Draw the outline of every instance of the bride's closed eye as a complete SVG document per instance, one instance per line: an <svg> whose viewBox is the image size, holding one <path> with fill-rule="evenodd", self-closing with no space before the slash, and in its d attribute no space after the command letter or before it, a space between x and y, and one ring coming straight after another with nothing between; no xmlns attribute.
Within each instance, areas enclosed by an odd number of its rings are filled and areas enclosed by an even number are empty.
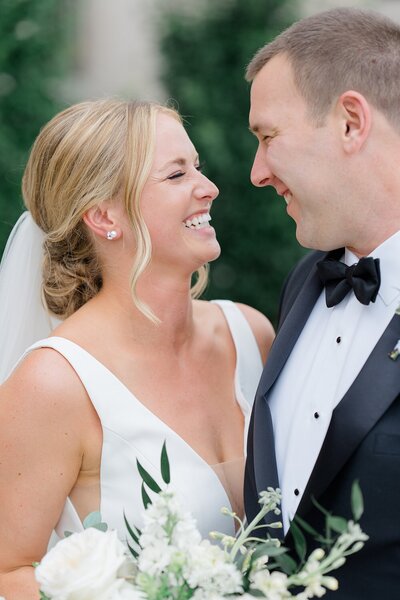
<svg viewBox="0 0 400 600"><path fill-rule="evenodd" d="M166 178L169 180L174 180L178 179L182 177L186 174L186 171L181 171L174 173ZM205 164L206 163L202 162L197 165L195 165L195 169L200 172L202 172Z"/></svg>

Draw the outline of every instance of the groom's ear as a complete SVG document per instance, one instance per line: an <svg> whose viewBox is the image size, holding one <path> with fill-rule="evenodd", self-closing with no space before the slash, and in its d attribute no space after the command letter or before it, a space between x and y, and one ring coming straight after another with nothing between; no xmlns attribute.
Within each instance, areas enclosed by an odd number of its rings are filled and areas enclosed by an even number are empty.
<svg viewBox="0 0 400 600"><path fill-rule="evenodd" d="M355 91L350 90L343 93L339 98L337 102L337 112L339 119L341 131L341 140L344 151L348 154L352 154L359 151L367 139L371 128L371 108L368 102L363 95Z"/></svg>
<svg viewBox="0 0 400 600"><path fill-rule="evenodd" d="M83 220L89 229L97 236L103 238L107 238L107 233L111 231L116 232L112 239L116 239L120 238L122 233L118 218L117 211L114 210L112 204L103 201L101 204L89 208L83 215Z"/></svg>

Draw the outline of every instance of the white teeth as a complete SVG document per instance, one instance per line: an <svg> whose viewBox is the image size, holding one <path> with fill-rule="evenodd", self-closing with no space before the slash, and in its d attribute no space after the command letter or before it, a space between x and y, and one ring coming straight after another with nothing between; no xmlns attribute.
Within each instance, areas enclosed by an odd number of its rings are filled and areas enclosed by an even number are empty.
<svg viewBox="0 0 400 600"><path fill-rule="evenodd" d="M209 213L203 213L198 215L197 215L192 218L185 221L184 224L187 228L196 229L200 229L206 227L209 221L211 221L211 217Z"/></svg>
<svg viewBox="0 0 400 600"><path fill-rule="evenodd" d="M286 203L287 204L288 204L291 196L291 194L288 190L284 195L284 199Z"/></svg>

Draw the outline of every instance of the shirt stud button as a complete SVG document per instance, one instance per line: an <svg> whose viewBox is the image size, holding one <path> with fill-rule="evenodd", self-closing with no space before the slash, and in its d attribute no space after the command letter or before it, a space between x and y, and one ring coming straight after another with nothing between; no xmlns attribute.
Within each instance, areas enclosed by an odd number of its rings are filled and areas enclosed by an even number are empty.
<svg viewBox="0 0 400 600"><path fill-rule="evenodd" d="M300 493L299 488L298 490L297 487L294 491L294 493L297 497Z"/></svg>
<svg viewBox="0 0 400 600"><path fill-rule="evenodd" d="M341 336L338 336L336 339L336 343L339 344L341 343Z"/></svg>
<svg viewBox="0 0 400 600"><path fill-rule="evenodd" d="M314 413L314 418L317 419L320 417L319 413L317 412Z"/></svg>

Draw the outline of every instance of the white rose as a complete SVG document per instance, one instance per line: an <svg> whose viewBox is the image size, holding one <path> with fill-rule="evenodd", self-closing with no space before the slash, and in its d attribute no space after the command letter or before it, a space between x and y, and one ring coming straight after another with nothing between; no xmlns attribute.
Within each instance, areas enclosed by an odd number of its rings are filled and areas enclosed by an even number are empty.
<svg viewBox="0 0 400 600"><path fill-rule="evenodd" d="M146 596L141 591L136 588L131 584L124 580L118 580L110 590L105 600L146 600Z"/></svg>
<svg viewBox="0 0 400 600"><path fill-rule="evenodd" d="M35 571L36 578L42 591L53 600L105 600L109 594L109 590L113 587L116 580L118 570L125 560L125 548L118 538L115 531L102 532L94 528L88 528L83 532L74 534L60 541L45 556Z"/></svg>

